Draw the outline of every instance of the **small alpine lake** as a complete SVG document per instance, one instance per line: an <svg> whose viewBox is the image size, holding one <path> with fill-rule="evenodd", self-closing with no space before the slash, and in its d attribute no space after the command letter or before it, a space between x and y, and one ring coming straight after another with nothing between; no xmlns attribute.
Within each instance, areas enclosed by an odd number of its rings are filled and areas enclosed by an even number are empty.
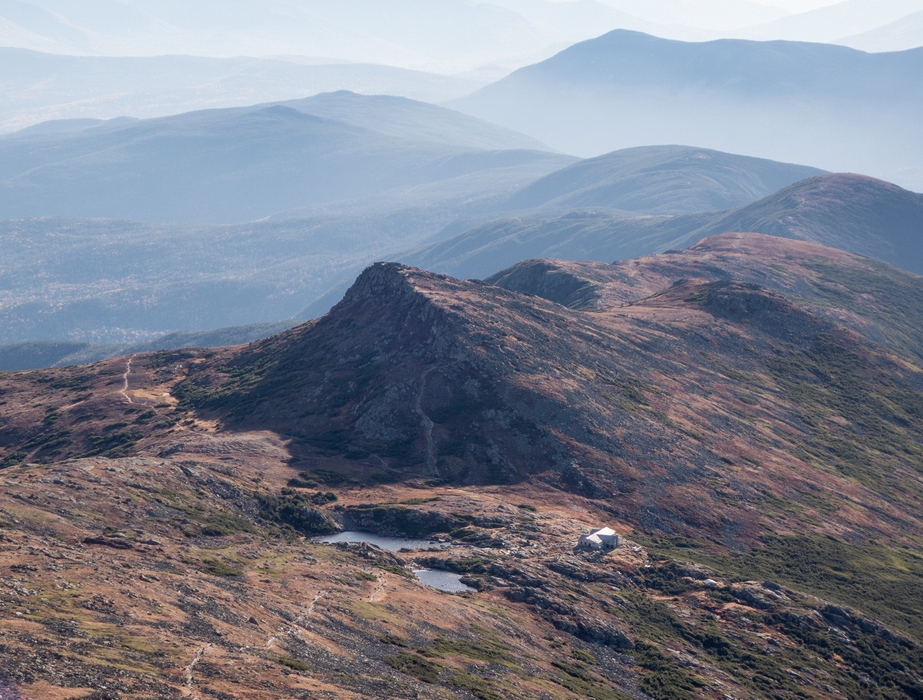
<svg viewBox="0 0 923 700"><path fill-rule="evenodd" d="M412 571L417 579L427 586L446 592L455 593L476 592L476 589L466 585L461 580L463 575L441 570L421 569Z"/></svg>

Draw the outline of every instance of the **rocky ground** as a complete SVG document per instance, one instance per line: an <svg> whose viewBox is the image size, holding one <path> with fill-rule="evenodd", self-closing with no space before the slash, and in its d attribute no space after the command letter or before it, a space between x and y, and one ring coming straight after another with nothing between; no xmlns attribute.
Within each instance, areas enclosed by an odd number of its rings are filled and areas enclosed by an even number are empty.
<svg viewBox="0 0 923 700"><path fill-rule="evenodd" d="M0 598L0 647L5 681L24 698L155 698L476 697L480 698L849 697L879 685L855 654L870 643L885 647L889 658L920 656L914 642L865 617L775 583L728 579L712 569L659 558L632 538L629 524L611 522L592 501L547 488L429 487L424 484L342 489L323 508L334 521L376 526L385 534L433 535L453 542L448 548L392 554L370 545L320 545L260 515L259 496L288 492L286 465L199 454L168 457L92 458L7 469L0 484L0 556L4 565ZM478 592L455 596L424 587L409 572L422 566L459 572ZM573 547L580 533L606 521L628 536L612 553L579 553ZM422 527L459 521L467 523L450 532L421 532Z"/></svg>
<svg viewBox="0 0 923 700"><path fill-rule="evenodd" d="M276 698L282 697L569 698L923 698L921 510L923 383L916 358L917 278L892 274L852 256L776 244L743 254L739 238L610 270L548 264L527 282L533 295L564 284L590 312L478 283L457 281L398 266L378 266L323 320L244 348L139 355L76 368L0 375L0 698ZM312 538L346 528L443 541L451 546L393 553L368 545L324 545ZM411 573L420 566L456 572L476 592L454 595L423 586ZM580 533L606 524L624 536L620 548L607 554L575 551ZM899 318L887 310L898 291L907 303Z"/></svg>

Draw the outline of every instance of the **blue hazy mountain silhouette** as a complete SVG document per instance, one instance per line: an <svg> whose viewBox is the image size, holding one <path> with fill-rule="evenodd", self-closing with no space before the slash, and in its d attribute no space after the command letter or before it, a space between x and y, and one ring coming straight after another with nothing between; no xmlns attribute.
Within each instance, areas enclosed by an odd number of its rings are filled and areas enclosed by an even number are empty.
<svg viewBox="0 0 923 700"><path fill-rule="evenodd" d="M446 103L457 109L530 135L563 151L590 156L622 148L655 143L685 143L736 153L792 162L807 162L827 170L861 172L890 180L915 190L923 187L923 48L891 53L870 54L840 46L794 42L726 40L694 43L667 40L618 29L595 39L579 43L540 63L525 67L469 96Z"/></svg>
<svg viewBox="0 0 923 700"><path fill-rule="evenodd" d="M336 202L388 195L382 206L391 207L406 194L432 200L498 195L573 162L575 158L532 150L498 148L505 132L516 145L535 143L486 124L478 131L477 120L458 114L455 129L451 111L408 101L402 103L407 137L394 136L401 116L389 111L388 134L321 117L281 105L203 111L126 123L119 121L69 133L50 134L33 131L0 139L0 219L46 216L102 217L155 221L236 222L259 219L285 210L323 206ZM415 127L414 106L430 115L437 109L443 118L424 135ZM491 148L468 146L477 134L483 143L492 139Z"/></svg>

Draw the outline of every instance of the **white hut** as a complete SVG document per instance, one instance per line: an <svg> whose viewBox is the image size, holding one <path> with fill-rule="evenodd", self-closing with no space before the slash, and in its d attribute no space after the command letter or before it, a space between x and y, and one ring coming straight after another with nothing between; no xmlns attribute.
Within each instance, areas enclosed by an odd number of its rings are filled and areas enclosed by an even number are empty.
<svg viewBox="0 0 923 700"><path fill-rule="evenodd" d="M586 534L580 536L578 543L578 548L598 550L612 550L617 548L620 542L619 537L611 528L606 527L601 529L593 530Z"/></svg>

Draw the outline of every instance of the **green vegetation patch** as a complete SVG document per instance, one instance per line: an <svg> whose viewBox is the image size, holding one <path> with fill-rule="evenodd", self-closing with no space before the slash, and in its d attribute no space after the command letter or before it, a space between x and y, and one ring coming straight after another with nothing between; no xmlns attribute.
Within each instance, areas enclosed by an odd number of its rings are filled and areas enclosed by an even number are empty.
<svg viewBox="0 0 923 700"><path fill-rule="evenodd" d="M391 634L386 634L378 639L383 643L404 648L411 648L410 643L405 639L397 635Z"/></svg>
<svg viewBox="0 0 923 700"><path fill-rule="evenodd" d="M257 529L252 522L242 517L226 511L218 510L209 510L196 506L188 506L181 503L181 495L168 490L161 490L160 493L173 509L180 511L191 520L202 526L201 534L207 536L228 536L241 533L258 533Z"/></svg>
<svg viewBox="0 0 923 700"><path fill-rule="evenodd" d="M656 646L639 641L631 653L637 664L646 671L641 678L639 684L642 690L656 700L696 700L699 696L699 690L703 684L683 670L672 660L661 652Z"/></svg>
<svg viewBox="0 0 923 700"><path fill-rule="evenodd" d="M443 565L447 570L456 573L481 574L486 574L489 570L493 562L488 558L476 556L444 560Z"/></svg>
<svg viewBox="0 0 923 700"><path fill-rule="evenodd" d="M696 647L751 691L769 697L800 697L801 683L787 669L801 668L824 678L844 696L887 699L923 696L918 679L923 676L923 652L919 622L923 613L923 555L873 544L851 545L827 537L768 537L763 546L749 554L719 555L683 547L683 556L709 565L730 579L771 581L854 608L917 639L917 644L899 637L840 608L818 608L823 619L784 612L754 612L747 616L787 636L793 643L791 647L776 648L773 654L754 653L726 638L713 622L685 625L662 603L626 593L634 608L622 614L631 620L633 631L642 639L632 653L640 665L650 672L641 687L654 698L682 697L681 692L694 693L687 685L696 679L677 679L674 674L682 671L650 642ZM719 602L733 602L741 598L730 587L709 591L709 597ZM848 640L828 631L828 625L846 626ZM848 667L828 677L829 666L834 663ZM653 578L655 584L670 578Z"/></svg>
<svg viewBox="0 0 923 700"><path fill-rule="evenodd" d="M19 465L27 459L28 453L22 450L17 450L6 456L0 463L0 469L3 469Z"/></svg>
<svg viewBox="0 0 923 700"><path fill-rule="evenodd" d="M316 508L312 496L300 493L277 495L257 494L260 505L260 518L293 531L309 536L313 535L330 534L339 530L338 525L325 513Z"/></svg>
<svg viewBox="0 0 923 700"><path fill-rule="evenodd" d="M616 377L597 371L596 379L609 389L613 389L615 393L608 391L602 391L602 397L612 404L629 414L634 414L641 407L649 407L650 405L645 393L656 390L653 387L634 377L623 375Z"/></svg>
<svg viewBox="0 0 923 700"><path fill-rule="evenodd" d="M923 555L907 550L891 548L875 543L854 545L826 537L788 536L765 538L764 545L748 554L732 555L695 555L716 568L744 580L770 580L858 610L923 642L923 629L919 626L923 617Z"/></svg>
<svg viewBox="0 0 923 700"><path fill-rule="evenodd" d="M310 671L310 666L303 661L289 657L281 657L277 659L277 663L296 671L305 672Z"/></svg>
<svg viewBox="0 0 923 700"><path fill-rule="evenodd" d="M552 678L555 683L578 695L599 700L627 700L632 697L612 687L610 683L599 678L582 665L560 661L554 661L553 666L562 673ZM673 696L679 698L682 696Z"/></svg>
<svg viewBox="0 0 923 700"><path fill-rule="evenodd" d="M572 652L572 657L577 660L586 664L595 665L599 663L598 659L589 651L581 649L574 649Z"/></svg>
<svg viewBox="0 0 923 700"><path fill-rule="evenodd" d="M847 309L872 322L888 340L891 347L909 357L915 358L918 364L923 362L923 289L917 276L884 263L869 259L863 259L861 265L851 264L846 265L829 262L806 263L806 267L817 273L814 289L822 300L833 307ZM869 297L877 303L869 304ZM901 300L898 305L893 300Z"/></svg>
<svg viewBox="0 0 923 700"><path fill-rule="evenodd" d="M136 430L121 431L114 429L110 432L105 432L101 435L91 436L87 439L87 456L101 455L110 458L122 456L128 453L135 444L143 437L142 433Z"/></svg>
<svg viewBox="0 0 923 700"><path fill-rule="evenodd" d="M481 678L468 673L455 673L448 678L446 683L452 686L468 692L481 700L504 700L507 696L501 695L495 692L491 689L494 684Z"/></svg>
<svg viewBox="0 0 923 700"><path fill-rule="evenodd" d="M303 498L307 498L315 505L325 505L329 503L335 502L338 500L338 496L332 492L324 492L319 491L309 496L306 494L302 494ZM297 494L297 492L290 488L283 488L281 491L282 496L292 496Z"/></svg>
<svg viewBox="0 0 923 700"><path fill-rule="evenodd" d="M443 667L440 665L414 654L398 654L400 655L386 657L384 660L388 665L397 670L427 683L435 683L438 679Z"/></svg>
<svg viewBox="0 0 923 700"><path fill-rule="evenodd" d="M882 367L889 360L860 353L848 339L824 334L806 351L794 349L769 359L767 365L779 385L802 410L801 419L812 433L804 445L804 459L829 467L879 493L895 495L894 485L886 476L899 464L923 474L923 392L910 388L919 377L902 377L909 371L895 365ZM849 422L845 427L828 419L833 414ZM918 487L916 495L923 495Z"/></svg>
<svg viewBox="0 0 923 700"><path fill-rule="evenodd" d="M54 432L43 432L33 437L22 446L25 451L37 450L50 453L57 451L71 442L71 434L69 430L62 430Z"/></svg>
<svg viewBox="0 0 923 700"><path fill-rule="evenodd" d="M374 567L393 574L410 580L414 579L414 576L404 567L396 564L376 563L375 562Z"/></svg>
<svg viewBox="0 0 923 700"><path fill-rule="evenodd" d="M797 693L800 687L785 671L786 664L795 662L753 653L728 640L713 620L705 619L692 626L679 619L666 604L643 595L625 593L632 604L631 610L619 610L622 617L630 621L632 630L639 639L630 653L645 671L640 684L644 691L657 700L692 700L698 697L703 682L680 667L675 660L661 650L661 646L692 648L698 654L704 654L717 666L735 677L741 684L755 692L772 697L789 697L783 693ZM807 660L799 659L798 666Z"/></svg>
<svg viewBox="0 0 923 700"><path fill-rule="evenodd" d="M520 666L519 661L509 654L505 645L493 639L465 640L452 639L444 637L439 637L434 640L432 649L426 650L428 654L442 656L461 656L471 659L508 666Z"/></svg>
<svg viewBox="0 0 923 700"><path fill-rule="evenodd" d="M326 470L318 469L316 470L305 470L289 480L288 486L295 488L316 488L322 485L329 487L340 487L357 484L357 481L337 472Z"/></svg>
<svg viewBox="0 0 923 700"><path fill-rule="evenodd" d="M237 565L218 559L204 559L197 563L197 567L205 573L219 577L241 577L245 571Z"/></svg>

